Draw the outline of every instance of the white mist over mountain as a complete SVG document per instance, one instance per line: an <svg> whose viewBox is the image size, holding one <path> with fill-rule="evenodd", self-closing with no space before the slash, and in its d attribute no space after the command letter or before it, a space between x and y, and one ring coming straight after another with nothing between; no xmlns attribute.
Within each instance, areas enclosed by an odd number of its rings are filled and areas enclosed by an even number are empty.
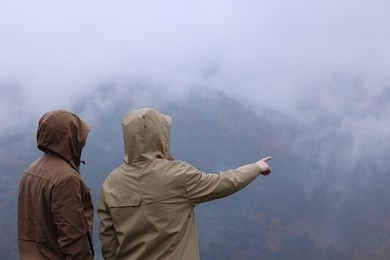
<svg viewBox="0 0 390 260"><path fill-rule="evenodd" d="M265 196L251 201L251 209L258 204L260 214L266 205L290 221L291 209L298 216L290 226L299 229L300 220L310 233L311 243L325 247L351 245L356 237L367 243L372 250L388 247L388 177L390 146L390 2L383 0L318 0L266 1L262 0L136 1L97 1L1 0L0 5L0 157L5 162L21 163L23 155L34 153L32 143L39 117L48 110L63 108L80 111L82 117L93 124L87 152L122 150L120 123L96 121L111 111L117 111L116 102L127 105L129 109L175 103L186 104L188 96L197 95L208 97L219 91L249 107L276 125L281 132L294 133L293 144L286 144L290 152L297 153L295 161L276 157L269 163L276 168L295 169L292 173L287 170L277 171L262 182ZM2 178L3 188L9 188L8 197L15 199L16 189ZM109 138L97 146L95 133L106 133ZM22 172L16 169L1 175L10 180ZM283 139L269 145L284 152ZM370 224L376 225L379 231L375 231ZM5 225L11 229L16 225ZM14 229L8 234L16 234Z"/></svg>
<svg viewBox="0 0 390 260"><path fill-rule="evenodd" d="M221 91L240 100L247 100L289 115L309 130L302 143L318 144L318 160L326 165L331 159L340 162L359 160L366 157L381 161L383 157L372 154L389 154L388 146L390 119L390 77L388 71L390 64L390 3L380 0L368 1L310 1L306 0L280 1L207 1L185 2L174 0L160 2L140 1L117 1L113 2L81 1L54 2L45 0L32 2L4 0L0 4L0 114L2 121L0 136L5 139L8 134L25 130L21 127L27 122L36 124L39 117L48 110L62 108L72 110L81 97L86 106L93 103L96 109L103 109L119 96L138 95L138 106L151 106L157 92L159 102L178 100L193 92ZM112 86L116 88L106 87L105 96L92 99L92 93L103 86ZM144 92L143 85L154 89L151 93ZM136 92L128 90L130 86L140 86ZM347 140L342 144L335 140ZM92 118L94 111L89 111Z"/></svg>

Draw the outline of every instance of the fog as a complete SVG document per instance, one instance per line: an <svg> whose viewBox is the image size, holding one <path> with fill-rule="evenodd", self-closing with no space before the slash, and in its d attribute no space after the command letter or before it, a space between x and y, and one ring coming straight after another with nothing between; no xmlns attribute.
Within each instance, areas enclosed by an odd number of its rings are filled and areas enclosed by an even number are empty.
<svg viewBox="0 0 390 260"><path fill-rule="evenodd" d="M302 106L307 103L316 104L315 110L329 109L333 113L344 112L351 104L364 106L377 97L382 96L389 83L388 67L390 62L389 3L385 1L304 1L199 1L193 2L171 1L158 2L140 1L117 1L113 3L98 1L69 2L33 1L4 1L0 2L0 31L1 41L0 80L2 91L2 98L19 100L18 107L22 104L21 112L43 111L60 106L70 106L75 97L87 93L101 84L107 82L118 84L137 81L147 81L167 91L176 92L192 87L222 90L232 95L248 98L276 109L300 115L303 110L312 110ZM3 116L14 115L16 108L8 102L1 102ZM14 94L6 94L12 87Z"/></svg>
<svg viewBox="0 0 390 260"><path fill-rule="evenodd" d="M13 157L11 142L24 142L18 135L35 132L31 125L36 124L40 116L48 110L63 108L71 110L82 107L82 117L93 124L96 114L109 109L114 103L131 95L132 107L152 107L157 103L179 102L192 94L208 96L220 91L272 120L274 110L286 117L278 118L280 127L293 126L282 121L288 118L295 123L296 128L285 131L299 131L292 149L300 156L306 177L301 181L308 196L315 196L316 189L323 180L327 181L326 188L337 193L332 209L357 199L352 197L366 185L375 192L377 180L368 178L375 172L384 173L389 168L390 139L390 2L383 0L326 0L257 1L251 0L180 1L176 0L160 1L22 1L0 0L0 157ZM329 229L324 223L323 230L329 237L322 233L318 240L331 240L339 234L333 232L344 225ZM379 204L384 205L387 193L373 196L380 199ZM317 174L328 172L331 180ZM358 189L354 191L353 180L358 181ZM370 200L366 205L376 204Z"/></svg>
<svg viewBox="0 0 390 260"><path fill-rule="evenodd" d="M388 151L388 131L390 120L389 104L390 92L390 20L389 14L390 4L386 1L309 1L305 0L283 1L205 1L188 2L178 1L151 2L147 1L117 1L113 2L93 1L60 1L4 1L0 1L0 114L2 121L0 132L2 137L13 132L26 122L35 122L47 110L61 108L72 109L76 101L82 97L86 104L94 101L87 98L93 91L104 86L115 86L115 91L108 88L106 97L100 100L102 106L108 105L114 94L124 95L129 85L148 85L160 94L160 100L177 100L191 92L221 91L246 103L259 104L289 115L316 134L316 140L325 139L332 135L348 138L349 142L341 151L342 160L355 160L379 151ZM326 144L318 159L327 162L336 156L332 151L336 145ZM139 106L150 106L146 94L137 93L140 97Z"/></svg>

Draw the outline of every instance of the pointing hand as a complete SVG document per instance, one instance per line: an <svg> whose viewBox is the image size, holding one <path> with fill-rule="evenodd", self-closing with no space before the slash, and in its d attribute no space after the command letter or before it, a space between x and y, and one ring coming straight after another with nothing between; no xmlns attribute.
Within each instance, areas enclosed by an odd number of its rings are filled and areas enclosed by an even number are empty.
<svg viewBox="0 0 390 260"><path fill-rule="evenodd" d="M256 163L261 169L261 173L259 173L265 176L269 175L271 173L271 169L267 162L268 161L272 159L272 157L270 156L263 158L257 162Z"/></svg>

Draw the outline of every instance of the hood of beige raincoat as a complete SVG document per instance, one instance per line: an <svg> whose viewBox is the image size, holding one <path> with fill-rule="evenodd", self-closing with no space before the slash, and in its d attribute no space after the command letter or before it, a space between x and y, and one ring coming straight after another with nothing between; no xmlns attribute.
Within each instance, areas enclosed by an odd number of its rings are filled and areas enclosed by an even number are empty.
<svg viewBox="0 0 390 260"><path fill-rule="evenodd" d="M172 160L169 144L170 140L171 118L151 108L143 108L128 113L122 121L125 153L124 162L127 164L141 161L157 159L163 159Z"/></svg>
<svg viewBox="0 0 390 260"><path fill-rule="evenodd" d="M82 150L86 142L87 137L90 130L90 126L76 115L66 110L57 110L46 113L42 116L39 122L37 134L37 143L39 149L46 153L50 152L56 154L66 160L72 167L78 171L80 164Z"/></svg>

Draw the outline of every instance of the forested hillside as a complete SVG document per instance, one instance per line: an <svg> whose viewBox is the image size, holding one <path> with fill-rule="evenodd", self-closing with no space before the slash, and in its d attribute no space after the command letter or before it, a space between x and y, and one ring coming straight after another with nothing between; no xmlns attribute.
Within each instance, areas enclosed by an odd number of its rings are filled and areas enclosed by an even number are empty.
<svg viewBox="0 0 390 260"><path fill-rule="evenodd" d="M342 167L344 152L336 149L340 143L348 143L348 137L331 133L322 134L321 129L327 127L328 121L323 120L320 125L312 126L301 125L292 119L260 106L256 107L218 93L207 95L194 94L176 101L160 102L158 96L140 101L138 96L122 97L103 106L105 100L115 98L104 88L90 95L88 106L81 98L74 107L75 112L90 119L92 128L83 156L86 163L80 171L92 191L96 205L101 185L108 173L122 162L123 152L121 121L127 111L141 107L153 107L172 117L171 147L173 158L187 161L197 168L207 172L215 172L254 162L264 156L271 155L272 174L266 177L261 176L243 190L227 198L199 205L196 210L200 252L203 260L270 259L314 259L318 260L327 259L390 259L390 201L388 162L364 160L350 161ZM35 146L35 123L26 125L11 136L1 136L0 200L0 254L3 259L17 259L16 215L17 189L19 180L25 167L40 155ZM94 233L98 257L100 259L98 235L98 221L96 216ZM324 147L335 153L325 158L321 152ZM326 160L341 157L338 161Z"/></svg>

